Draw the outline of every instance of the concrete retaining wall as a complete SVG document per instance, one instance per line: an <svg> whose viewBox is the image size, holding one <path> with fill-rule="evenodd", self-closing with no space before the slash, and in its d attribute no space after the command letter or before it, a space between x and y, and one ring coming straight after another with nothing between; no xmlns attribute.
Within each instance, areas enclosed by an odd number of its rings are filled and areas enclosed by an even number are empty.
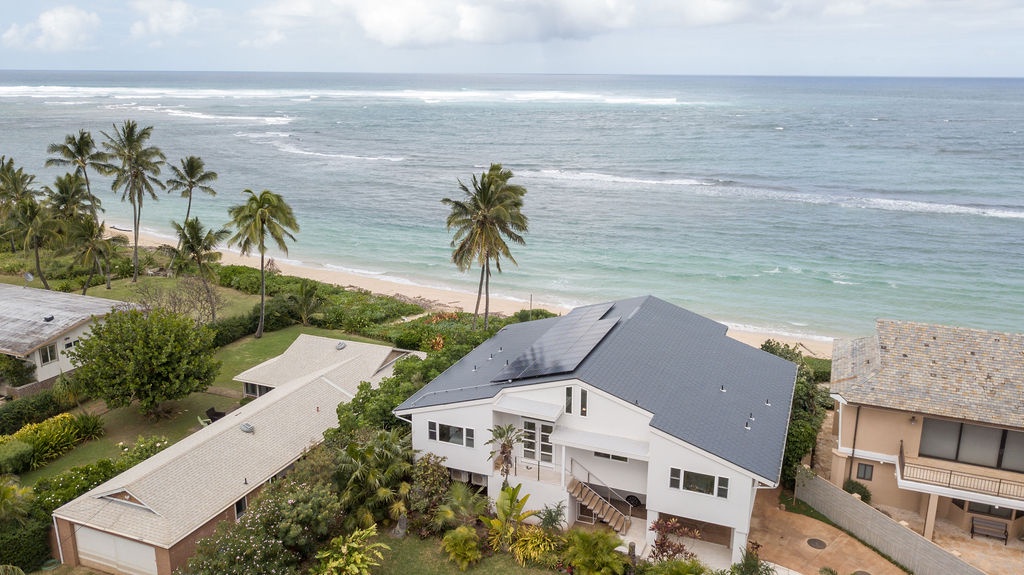
<svg viewBox="0 0 1024 575"><path fill-rule="evenodd" d="M915 573L930 574L985 575L982 571L961 560L914 531L901 525L879 511L804 468L798 471L797 476L795 495L841 527Z"/></svg>

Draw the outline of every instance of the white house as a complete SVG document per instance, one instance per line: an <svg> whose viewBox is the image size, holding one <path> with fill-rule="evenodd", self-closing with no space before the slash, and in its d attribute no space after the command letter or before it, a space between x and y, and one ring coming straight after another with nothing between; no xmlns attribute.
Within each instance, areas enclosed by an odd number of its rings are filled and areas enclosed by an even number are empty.
<svg viewBox="0 0 1024 575"><path fill-rule="evenodd" d="M75 369L66 352L77 344L80 338L89 331L95 318L102 318L109 314L115 306L129 305L114 300L5 284L0 284L0 354L8 355L32 363L35 367L33 382L17 388L0 382L0 394L17 395L28 395L47 387L61 374Z"/></svg>
<svg viewBox="0 0 1024 575"><path fill-rule="evenodd" d="M212 534L218 522L238 519L246 510L252 497L266 482L287 471L307 449L322 442L324 431L337 425L336 406L351 399L363 380L375 385L392 374L395 361L412 353L385 346L300 335L285 353L252 369L276 375L273 392L236 410L56 510L53 515L60 559L64 564L85 566L105 572L136 575L170 575L193 555L198 540Z"/></svg>
<svg viewBox="0 0 1024 575"><path fill-rule="evenodd" d="M702 531L701 557L717 556L719 565L737 561L746 545L756 490L778 485L796 373L794 364L727 337L726 326L650 296L577 308L565 316L509 325L397 407L394 414L412 422L413 448L445 457L454 478L486 486L492 498L500 489L502 479L490 462L489 429L512 423L525 431L526 439L516 447L512 483L522 483L533 508L565 502L569 521L605 521L644 552L654 538L647 526L661 515L675 516Z"/></svg>

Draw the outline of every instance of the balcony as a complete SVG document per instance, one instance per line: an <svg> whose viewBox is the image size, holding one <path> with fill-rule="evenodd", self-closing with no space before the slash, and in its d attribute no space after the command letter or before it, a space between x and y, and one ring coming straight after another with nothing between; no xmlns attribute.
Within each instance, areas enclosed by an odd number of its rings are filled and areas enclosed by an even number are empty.
<svg viewBox="0 0 1024 575"><path fill-rule="evenodd" d="M1020 502L1024 502L1024 481L1019 480L1024 474L1003 470L991 469L954 462L924 458L908 458L904 456L903 444L901 440L897 470L897 480L901 487L908 482L958 491L962 493L948 495L965 499L980 500L970 495L978 495ZM997 504L1005 504L1005 501L993 502Z"/></svg>

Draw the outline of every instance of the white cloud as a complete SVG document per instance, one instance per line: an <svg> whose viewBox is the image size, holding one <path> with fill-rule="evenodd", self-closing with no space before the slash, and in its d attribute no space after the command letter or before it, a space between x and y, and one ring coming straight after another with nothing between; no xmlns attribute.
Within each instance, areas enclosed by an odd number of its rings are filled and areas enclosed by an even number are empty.
<svg viewBox="0 0 1024 575"><path fill-rule="evenodd" d="M2 40L4 44L11 47L52 52L61 52L91 47L95 31L101 26L101 19L96 13L83 10L73 6L61 6L41 13L35 22L21 25L13 24L3 33Z"/></svg>
<svg viewBox="0 0 1024 575"><path fill-rule="evenodd" d="M199 18L195 8L187 3L180 0L134 0L131 4L133 10L144 15L144 19L133 22L130 28L131 37L148 41L159 44L163 37L173 37L177 36L198 24Z"/></svg>

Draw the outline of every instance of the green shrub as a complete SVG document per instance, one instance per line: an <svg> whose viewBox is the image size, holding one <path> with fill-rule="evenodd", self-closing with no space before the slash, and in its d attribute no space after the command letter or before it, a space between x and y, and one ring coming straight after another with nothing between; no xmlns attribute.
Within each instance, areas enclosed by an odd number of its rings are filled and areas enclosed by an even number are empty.
<svg viewBox="0 0 1024 575"><path fill-rule="evenodd" d="M843 483L843 488L846 492L859 495L861 499L864 503L870 503L871 499L871 493L869 489L865 484L853 479L848 479Z"/></svg>
<svg viewBox="0 0 1024 575"><path fill-rule="evenodd" d="M559 551L564 544L564 540L558 531L548 530L536 525L524 525L519 529L519 533L510 547L510 552L519 565L525 567L528 562L552 569L559 561Z"/></svg>
<svg viewBox="0 0 1024 575"><path fill-rule="evenodd" d="M223 318L207 325L214 331L214 345L217 347L222 347L240 339L255 332L257 326L258 316L254 317L251 313L246 315L234 316Z"/></svg>
<svg viewBox="0 0 1024 575"><path fill-rule="evenodd" d="M0 407L0 435L6 435L13 434L27 424L41 422L62 412L64 408L50 389L34 395L17 399L6 403Z"/></svg>
<svg viewBox="0 0 1024 575"><path fill-rule="evenodd" d="M74 416L79 438L83 441L97 439L105 434L104 422L100 416L86 413L81 413Z"/></svg>
<svg viewBox="0 0 1024 575"><path fill-rule="evenodd" d="M33 450L31 468L35 469L71 450L79 441L78 428L72 415L67 413L63 413L39 423L29 424L13 434L14 439L22 441L32 446Z"/></svg>
<svg viewBox="0 0 1024 575"><path fill-rule="evenodd" d="M35 364L4 354L0 354L0 378L5 379L8 383L14 387L18 387L31 381L35 370Z"/></svg>
<svg viewBox="0 0 1024 575"><path fill-rule="evenodd" d="M36 571L51 556L48 537L51 524L49 516L41 513L33 513L31 517L23 523L18 523L13 521L0 523L0 564L17 566L26 572Z"/></svg>
<svg viewBox="0 0 1024 575"><path fill-rule="evenodd" d="M219 285L237 290L252 295L259 294L260 290L260 270L247 266L233 265L220 266L218 278Z"/></svg>
<svg viewBox="0 0 1024 575"><path fill-rule="evenodd" d="M448 553L449 560L453 562L463 571L467 570L469 566L483 558L479 543L479 538L475 530L466 526L461 526L450 531L443 536L441 548Z"/></svg>
<svg viewBox="0 0 1024 575"><path fill-rule="evenodd" d="M0 475L7 474L19 474L30 467L32 459L33 450L32 446L22 441L12 439L0 445Z"/></svg>

